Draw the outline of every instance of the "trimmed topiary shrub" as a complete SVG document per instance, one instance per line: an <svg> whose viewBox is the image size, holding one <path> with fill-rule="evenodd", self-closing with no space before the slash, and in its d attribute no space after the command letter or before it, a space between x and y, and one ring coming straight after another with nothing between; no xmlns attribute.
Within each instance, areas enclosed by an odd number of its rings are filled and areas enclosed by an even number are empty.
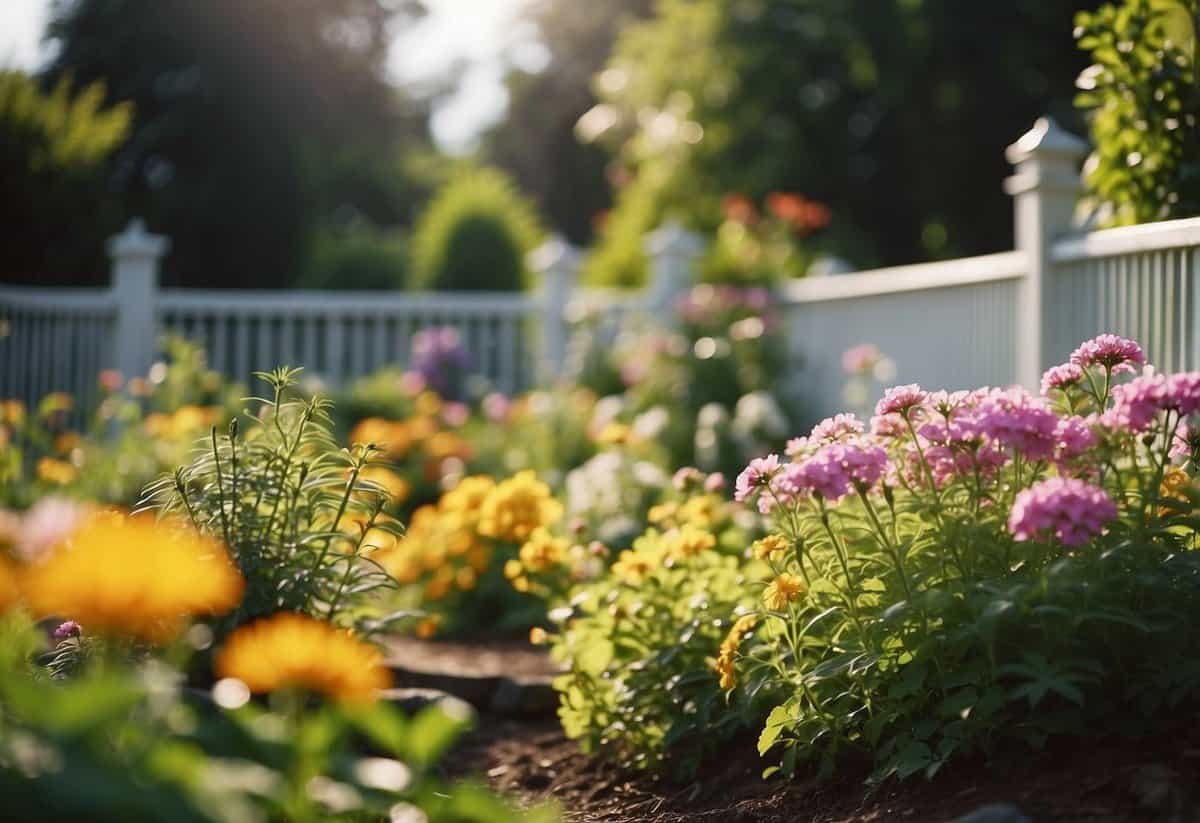
<svg viewBox="0 0 1200 823"><path fill-rule="evenodd" d="M524 257L540 242L542 231L533 208L504 173L490 168L475 168L458 173L439 190L419 220L413 237L414 267L413 287L418 289L512 291L524 289L529 279Z"/></svg>
<svg viewBox="0 0 1200 823"><path fill-rule="evenodd" d="M386 233L371 229L359 229L346 232L317 234L309 265L297 285L305 289L398 290L405 288L410 278L411 264L404 239L395 233Z"/></svg>

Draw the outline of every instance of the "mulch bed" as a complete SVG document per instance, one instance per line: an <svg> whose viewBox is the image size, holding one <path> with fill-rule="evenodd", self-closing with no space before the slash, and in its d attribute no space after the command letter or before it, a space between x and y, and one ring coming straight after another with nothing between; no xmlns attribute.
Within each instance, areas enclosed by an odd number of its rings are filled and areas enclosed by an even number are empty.
<svg viewBox="0 0 1200 823"><path fill-rule="evenodd" d="M526 805L553 798L563 807L566 821L620 823L681 823L688 821L747 823L845 823L951 821L995 804L1010 804L1008 810L991 808L971 819L973 823L1019 823L1012 806L1034 821L1077 821L1081 823L1115 823L1119 821L1200 822L1200 726L1192 716L1180 716L1176 737L1133 744L1117 741L1090 742L1085 746L1059 745L1034 755L1024 752L997 756L989 762L967 760L952 764L931 782L918 778L871 793L864 784L865 770L846 768L830 782L799 776L790 781L760 779L765 763L756 755L753 738L729 742L694 779L686 781L622 771L598 758L583 754L576 743L565 739L549 707L540 704L536 711L488 708L489 697L461 695L482 710L478 729L460 744L449 766L454 773L484 775L495 789ZM398 641L391 654L402 680L409 667L428 673L441 667L448 675L440 684L455 694L456 678L467 684L487 679L544 688L555 670L540 651L518 641L482 644Z"/></svg>

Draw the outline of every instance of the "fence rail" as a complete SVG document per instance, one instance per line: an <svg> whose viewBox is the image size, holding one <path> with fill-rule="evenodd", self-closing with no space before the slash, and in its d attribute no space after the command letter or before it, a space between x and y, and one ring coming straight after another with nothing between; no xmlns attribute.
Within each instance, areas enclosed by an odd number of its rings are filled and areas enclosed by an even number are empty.
<svg viewBox="0 0 1200 823"><path fill-rule="evenodd" d="M1079 193L1078 167L1087 146L1043 118L1006 152L1015 172L1004 184L1015 200L1014 252L787 282L778 291L781 314L812 415L830 414L842 407L840 354L859 343L874 343L897 363L896 380L956 388L1019 382L1033 388L1043 368L1063 360L1078 341L1108 330L1138 339L1155 365L1165 370L1200 369L1200 218L1084 233L1073 230L1073 213ZM33 401L50 390L69 391L86 401L93 395L98 369L115 366L131 377L150 365L158 332L171 330L204 344L214 366L236 379L282 363L299 364L337 383L410 358L411 336L422 327L456 326L479 372L507 392L557 375L564 365L570 324L578 316L599 317L610 338L634 316L668 320L675 300L691 283L701 242L677 226L667 226L646 239L654 270L651 285L638 293L576 288L579 254L558 240L536 251L532 264L541 271L542 291L537 294L360 293L162 290L157 287L158 264L170 245L136 223L109 244L114 268L111 290L0 288L0 394Z"/></svg>

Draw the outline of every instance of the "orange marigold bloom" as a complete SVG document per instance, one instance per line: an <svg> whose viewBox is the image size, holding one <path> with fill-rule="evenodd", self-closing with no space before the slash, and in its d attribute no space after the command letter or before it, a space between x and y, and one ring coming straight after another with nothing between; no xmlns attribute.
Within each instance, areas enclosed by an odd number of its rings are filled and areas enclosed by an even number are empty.
<svg viewBox="0 0 1200 823"><path fill-rule="evenodd" d="M341 701L366 701L374 699L379 691L391 686L391 678L378 649L330 623L286 611L237 629L228 639L216 657L216 670L219 677L235 678L244 682L253 693L264 693L292 687L308 690Z"/></svg>
<svg viewBox="0 0 1200 823"><path fill-rule="evenodd" d="M114 512L92 516L66 540L51 550L47 559L28 568L21 581L24 598L36 617L61 616L79 621L91 631L158 641L171 638L190 616L224 614L240 602L245 584L222 544L179 525L159 523L144 517L128 518Z"/></svg>
<svg viewBox="0 0 1200 823"><path fill-rule="evenodd" d="M787 540L782 536L778 534L769 534L753 543L751 547L756 558L760 560L768 560L779 554L782 554L787 548Z"/></svg>

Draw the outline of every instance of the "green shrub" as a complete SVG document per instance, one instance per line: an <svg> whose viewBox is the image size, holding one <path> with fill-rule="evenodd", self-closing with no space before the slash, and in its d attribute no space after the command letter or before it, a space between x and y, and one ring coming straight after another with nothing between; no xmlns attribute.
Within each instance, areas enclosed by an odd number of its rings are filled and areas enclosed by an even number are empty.
<svg viewBox="0 0 1200 823"><path fill-rule="evenodd" d="M1200 134L1200 62L1196 58L1196 33L1200 26L1200 8L1195 1L1125 0L1076 16L1079 47L1090 52L1095 62L1080 75L1076 105L1090 113L1094 153L1085 172L1088 187L1098 205L1110 211L1109 224L1124 225L1200 214L1200 154L1196 153Z"/></svg>
<svg viewBox="0 0 1200 823"><path fill-rule="evenodd" d="M459 172L440 189L418 221L413 238L415 264L414 283L415 288L457 291L463 290L518 291L529 285L525 257L540 241L541 229L532 207L502 172L487 167Z"/></svg>
<svg viewBox="0 0 1200 823"><path fill-rule="evenodd" d="M337 290L402 290L409 280L411 267L406 244L399 235L364 229L343 232L319 234L315 242L310 264L297 285L303 288Z"/></svg>

